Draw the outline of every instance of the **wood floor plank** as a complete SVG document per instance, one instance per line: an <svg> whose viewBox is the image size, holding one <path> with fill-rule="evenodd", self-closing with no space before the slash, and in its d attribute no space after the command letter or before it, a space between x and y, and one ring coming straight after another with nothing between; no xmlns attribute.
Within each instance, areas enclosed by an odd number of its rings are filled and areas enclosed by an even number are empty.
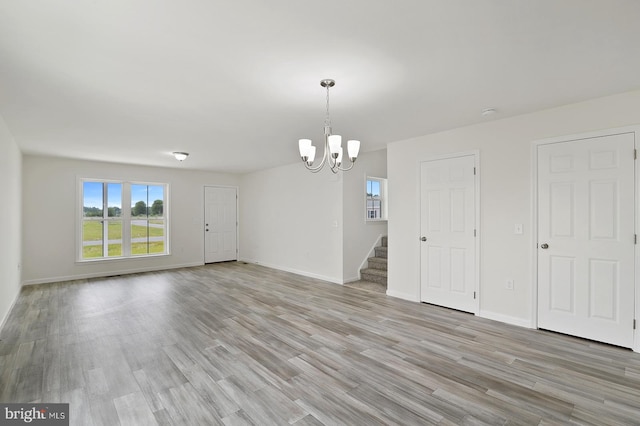
<svg viewBox="0 0 640 426"><path fill-rule="evenodd" d="M231 262L184 269L55 283L24 287L0 334L0 402L69 402L72 425L156 424L161 425L263 425L490 424L555 425L559 424L640 425L640 353L545 331L521 328L430 305L409 302L254 265Z"/></svg>
<svg viewBox="0 0 640 426"><path fill-rule="evenodd" d="M158 424L155 417L145 402L144 397L141 392L138 392L116 398L114 401L115 408L118 414L119 421L122 426L155 426Z"/></svg>
<svg viewBox="0 0 640 426"><path fill-rule="evenodd" d="M190 425L219 425L223 424L221 418L217 415L213 406L199 394L195 388L189 383L187 384L161 392L159 395L163 405L171 417L175 424Z"/></svg>
<svg viewBox="0 0 640 426"><path fill-rule="evenodd" d="M438 424L444 419L443 416L435 412L422 409L418 410L403 401L399 401L388 397L383 393L376 390L367 385L361 385L354 389L349 391L349 395L368 405L373 405L377 407L379 412L378 417L379 415L386 424Z"/></svg>
<svg viewBox="0 0 640 426"><path fill-rule="evenodd" d="M219 417L224 418L240 410L240 406L234 402L210 376L199 366L199 365L195 365L184 372L189 382L200 395L202 395L215 410Z"/></svg>
<svg viewBox="0 0 640 426"><path fill-rule="evenodd" d="M86 371L85 379L87 384L87 390L90 395L103 395L108 393L109 389L108 385L103 368L99 367Z"/></svg>
<svg viewBox="0 0 640 426"><path fill-rule="evenodd" d="M379 408L374 408L373 400L371 403L363 403L346 392L336 391L328 393L326 388L303 376L298 376L291 380L296 383L300 389L300 398L295 401L301 408L325 424L344 424L381 425L386 424L385 420L379 414Z"/></svg>
<svg viewBox="0 0 640 426"><path fill-rule="evenodd" d="M78 388L66 392L60 395L61 402L69 403L69 415L70 423L76 425L94 426L95 424L91 410L90 400L84 388ZM47 401L41 401L46 403Z"/></svg>
<svg viewBox="0 0 640 426"><path fill-rule="evenodd" d="M95 426L110 426L119 424L120 421L116 407L112 398L107 395L93 395L89 397L91 418ZM72 420L71 424L77 424L76 420Z"/></svg>
<svg viewBox="0 0 640 426"><path fill-rule="evenodd" d="M222 419L225 426L252 426L256 424L241 410L239 410Z"/></svg>

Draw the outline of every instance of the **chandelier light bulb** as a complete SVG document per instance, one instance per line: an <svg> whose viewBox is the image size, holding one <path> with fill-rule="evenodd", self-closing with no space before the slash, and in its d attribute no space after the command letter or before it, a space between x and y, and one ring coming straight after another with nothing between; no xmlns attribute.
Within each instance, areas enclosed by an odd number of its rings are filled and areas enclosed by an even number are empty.
<svg viewBox="0 0 640 426"><path fill-rule="evenodd" d="M333 158L336 158L336 156L341 147L341 141L342 139L340 135L330 135L329 137L328 135L328 140L330 152L332 154Z"/></svg>
<svg viewBox="0 0 640 426"><path fill-rule="evenodd" d="M307 157L309 157L311 146L312 141L309 139L300 139L299 142L299 149L300 155L303 160L303 161L307 161Z"/></svg>
<svg viewBox="0 0 640 426"><path fill-rule="evenodd" d="M310 166L312 165L315 159L316 149L316 147L311 145L308 157L306 161L306 163Z"/></svg>
<svg viewBox="0 0 640 426"><path fill-rule="evenodd" d="M355 162L356 159L359 153L360 145L360 141L358 140L349 140L347 143L348 147L347 148L350 161Z"/></svg>

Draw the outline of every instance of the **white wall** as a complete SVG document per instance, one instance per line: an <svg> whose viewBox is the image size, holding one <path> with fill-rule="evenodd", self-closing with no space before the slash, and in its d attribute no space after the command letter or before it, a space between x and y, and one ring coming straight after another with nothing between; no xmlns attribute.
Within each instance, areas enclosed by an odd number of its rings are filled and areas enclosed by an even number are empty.
<svg viewBox="0 0 640 426"><path fill-rule="evenodd" d="M2 200L2 208L0 208L0 328L1 328L20 290L21 276L20 266L21 258L21 183L22 155L1 116L0 119L0 177L0 200Z"/></svg>
<svg viewBox="0 0 640 426"><path fill-rule="evenodd" d="M531 233L532 219L531 211L532 141L544 138L631 125L640 123L640 90L575 104L392 143L388 145L389 213L389 273L388 294L415 301L419 300L419 231L419 163L432 156L478 149L480 153L481 209L480 232L481 243L480 280L480 304L482 316L522 325L531 325L532 312L532 258L535 241ZM524 223L524 235L514 235L515 223ZM515 290L505 290L505 279L514 279Z"/></svg>
<svg viewBox="0 0 640 426"><path fill-rule="evenodd" d="M366 204L365 197L365 180L367 176L387 178L387 151L383 150L368 152L360 154L353 169L343 174L343 219L344 227L343 234L344 238L343 259L343 282L349 282L357 280L362 262L367 258L371 249L377 241L379 236L387 235L387 221L373 222L365 222L365 215Z"/></svg>
<svg viewBox="0 0 640 426"><path fill-rule="evenodd" d="M343 270L342 265L342 228L343 193L341 175L334 175L327 169L315 174L306 170L302 164L296 164L274 168L244 175L241 179L239 213L240 211L240 258L245 261L318 278L337 283L342 283Z"/></svg>
<svg viewBox="0 0 640 426"><path fill-rule="evenodd" d="M203 263L203 197L205 185L238 186L238 176L200 171L182 170L178 168L163 168L85 161L48 157L25 155L23 159L23 282L29 284L97 276L198 265ZM116 179L168 183L171 236L171 255L166 256L80 263L76 262L77 201L77 178Z"/></svg>

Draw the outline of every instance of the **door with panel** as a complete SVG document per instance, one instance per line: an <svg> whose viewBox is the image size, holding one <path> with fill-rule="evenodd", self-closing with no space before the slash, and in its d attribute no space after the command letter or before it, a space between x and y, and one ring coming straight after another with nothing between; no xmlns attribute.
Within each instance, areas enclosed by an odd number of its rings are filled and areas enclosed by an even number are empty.
<svg viewBox="0 0 640 426"><path fill-rule="evenodd" d="M205 230L204 234L205 242L205 263L209 263L226 261L237 260L237 192L236 188L207 186L205 189Z"/></svg>
<svg viewBox="0 0 640 426"><path fill-rule="evenodd" d="M477 314L476 290L478 281L476 263L476 210L477 206L476 193L475 155L464 156L421 162L421 251L421 301Z"/></svg>
<svg viewBox="0 0 640 426"><path fill-rule="evenodd" d="M538 327L590 339L626 347L633 347L633 328L635 285L635 190L634 133L626 133L537 146L538 233Z"/></svg>

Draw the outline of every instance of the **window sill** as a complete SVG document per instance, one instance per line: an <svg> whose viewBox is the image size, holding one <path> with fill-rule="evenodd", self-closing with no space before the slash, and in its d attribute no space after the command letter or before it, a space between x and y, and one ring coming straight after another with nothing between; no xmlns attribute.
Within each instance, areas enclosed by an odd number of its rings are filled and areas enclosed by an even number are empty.
<svg viewBox="0 0 640 426"><path fill-rule="evenodd" d="M385 219L365 219L365 223L369 223L373 224L380 223L385 223L389 220Z"/></svg>
<svg viewBox="0 0 640 426"><path fill-rule="evenodd" d="M157 254L139 255L127 257L111 257L105 258L83 259L79 259L74 262L77 264L86 264L106 262L124 261L140 259L146 259L151 258L171 256L171 253L159 253Z"/></svg>

